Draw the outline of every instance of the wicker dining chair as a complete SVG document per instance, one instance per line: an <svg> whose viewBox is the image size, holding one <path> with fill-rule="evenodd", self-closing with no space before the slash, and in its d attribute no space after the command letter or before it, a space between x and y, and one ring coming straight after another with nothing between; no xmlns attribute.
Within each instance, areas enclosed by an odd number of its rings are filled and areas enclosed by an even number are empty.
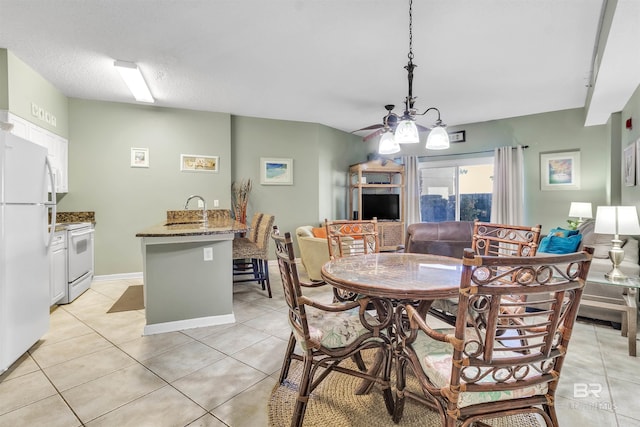
<svg viewBox="0 0 640 427"><path fill-rule="evenodd" d="M330 258L340 258L353 255L379 252L379 240L377 222L377 218L370 220L336 220L330 221L325 218L325 225Z"/></svg>
<svg viewBox="0 0 640 427"><path fill-rule="evenodd" d="M377 218L370 220L338 220L330 221L325 218L325 225L330 259L340 258L349 256L379 252L379 240L377 222ZM334 297L335 301L351 301L357 299L357 294L333 287Z"/></svg>
<svg viewBox="0 0 640 427"><path fill-rule="evenodd" d="M333 372L351 375L377 383L382 387L385 404L390 415L393 411L393 402L389 379L391 367L390 340L382 333L386 326L380 324L366 310L368 297L346 303L322 304L307 297L302 294L291 236L288 232L282 237L276 228L271 235L275 243L277 260L284 291L284 295L288 308L288 320L292 330L284 358L279 379L280 384L285 384L292 360L303 361L303 372L298 389L298 395L290 426L301 426L303 421L310 393L318 386L325 377ZM366 370L360 352L368 349L377 349L381 358L382 376L377 375L379 369ZM359 369L340 366L341 361L354 358ZM302 354L295 353L296 342L299 344Z"/></svg>
<svg viewBox="0 0 640 427"><path fill-rule="evenodd" d="M527 226L510 225L482 222L476 220L473 227L472 244L472 250L479 255L512 257L532 256L536 255L541 236L541 225ZM457 298L435 300L430 309L431 314L452 325L455 324L458 311ZM508 298L521 299L514 295Z"/></svg>
<svg viewBox="0 0 640 427"><path fill-rule="evenodd" d="M592 247L583 252L545 257L502 257L477 255L470 249L465 250L459 295L459 309L479 317L487 327L469 326L464 317L459 316L453 331L439 331L432 329L412 306L403 307L410 326L402 333L404 337L397 367L398 386L394 420L398 421L402 415L405 397L415 398L438 412L443 426L469 426L480 420L526 413L539 414L548 426L558 426L554 403L556 391L593 253ZM407 366L419 381L421 392L410 391L404 387ZM511 324L513 307L525 305L534 304L539 311L517 314L518 325ZM526 335L524 340L514 336L510 345L506 345L503 332L517 328ZM522 301L511 302L507 297L512 294L538 296L533 303Z"/></svg>
<svg viewBox="0 0 640 427"><path fill-rule="evenodd" d="M272 298L268 268L268 260L269 236L275 219L274 215L262 213L256 213L253 217L249 233L247 237L237 237L233 239L233 283L252 282L258 282L261 286L263 290L267 290L269 298Z"/></svg>

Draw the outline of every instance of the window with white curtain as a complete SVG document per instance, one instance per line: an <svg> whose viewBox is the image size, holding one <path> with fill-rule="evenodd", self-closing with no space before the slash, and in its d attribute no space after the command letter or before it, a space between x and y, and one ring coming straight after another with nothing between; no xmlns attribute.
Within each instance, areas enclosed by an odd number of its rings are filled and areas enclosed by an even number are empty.
<svg viewBox="0 0 640 427"><path fill-rule="evenodd" d="M493 182L493 171L494 163L493 156L488 157L433 161L424 160L419 163L420 205L421 222L435 222L459 220L470 221L477 219L488 222L490 220Z"/></svg>

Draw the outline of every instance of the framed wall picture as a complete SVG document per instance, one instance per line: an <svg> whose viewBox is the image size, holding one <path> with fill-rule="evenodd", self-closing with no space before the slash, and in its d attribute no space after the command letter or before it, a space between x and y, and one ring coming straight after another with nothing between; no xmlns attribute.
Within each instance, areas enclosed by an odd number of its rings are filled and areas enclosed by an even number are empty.
<svg viewBox="0 0 640 427"><path fill-rule="evenodd" d="M623 169L623 180L625 186L636 186L636 142L633 142L625 148L623 152L623 157L622 161Z"/></svg>
<svg viewBox="0 0 640 427"><path fill-rule="evenodd" d="M217 173L219 169L219 157L217 156L198 155L186 154L180 154L180 170L184 172L198 172Z"/></svg>
<svg viewBox="0 0 640 427"><path fill-rule="evenodd" d="M580 151L570 151L568 152L540 153L541 179L541 191L558 190L576 190L580 189Z"/></svg>
<svg viewBox="0 0 640 427"><path fill-rule="evenodd" d="M449 133L449 138L451 143L461 143L466 141L466 131L462 130L463 131L458 131Z"/></svg>
<svg viewBox="0 0 640 427"><path fill-rule="evenodd" d="M131 148L131 152L130 165L131 167L142 168L149 168L149 148Z"/></svg>
<svg viewBox="0 0 640 427"><path fill-rule="evenodd" d="M293 159L287 158L260 158L260 181L262 185L293 185Z"/></svg>

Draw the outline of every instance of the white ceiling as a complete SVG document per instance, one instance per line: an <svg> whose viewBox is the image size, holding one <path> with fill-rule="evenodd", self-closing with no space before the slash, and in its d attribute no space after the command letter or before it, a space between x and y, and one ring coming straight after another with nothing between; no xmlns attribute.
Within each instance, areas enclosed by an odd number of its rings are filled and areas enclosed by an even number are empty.
<svg viewBox="0 0 640 427"><path fill-rule="evenodd" d="M248 116L319 123L349 132L381 121L385 104L395 104L399 113L407 93L406 65L408 49L408 0L0 0L0 47L6 47L69 97L135 103L112 64L115 59L138 63L159 106L221 112ZM415 59L414 94L419 111L437 105L446 124L455 125L585 106L604 0L415 0L413 7L413 48ZM587 120L591 124L605 123L610 113L622 109L640 80L640 14L637 0L618 0L618 8L601 63ZM428 127L435 118L427 115L417 121Z"/></svg>

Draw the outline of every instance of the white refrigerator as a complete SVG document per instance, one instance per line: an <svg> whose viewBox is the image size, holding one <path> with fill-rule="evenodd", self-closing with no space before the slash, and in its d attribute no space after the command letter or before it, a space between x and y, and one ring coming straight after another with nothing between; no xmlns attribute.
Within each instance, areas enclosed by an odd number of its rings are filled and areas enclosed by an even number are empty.
<svg viewBox="0 0 640 427"><path fill-rule="evenodd" d="M48 226L49 211L55 224L55 187L47 155L47 149L9 133L10 125L0 121L0 373L4 372L23 354L47 332L49 325L50 292L49 281L49 249L55 228ZM48 184L51 184L52 193L48 193Z"/></svg>

